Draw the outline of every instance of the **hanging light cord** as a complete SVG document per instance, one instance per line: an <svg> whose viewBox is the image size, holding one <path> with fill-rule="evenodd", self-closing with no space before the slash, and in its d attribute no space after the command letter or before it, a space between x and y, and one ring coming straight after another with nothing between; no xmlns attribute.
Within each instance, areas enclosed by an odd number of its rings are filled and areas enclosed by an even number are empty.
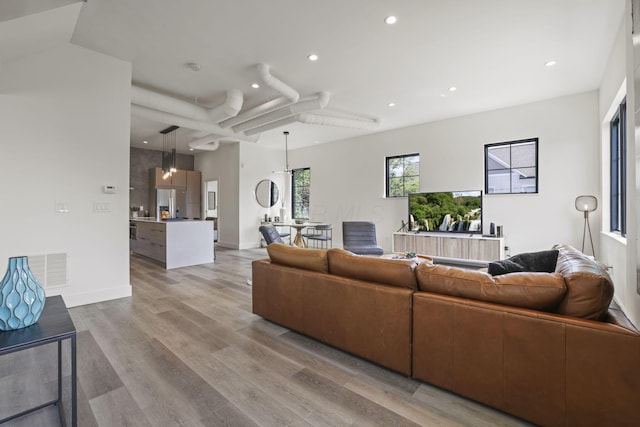
<svg viewBox="0 0 640 427"><path fill-rule="evenodd" d="M289 133L288 131L284 131L285 139L285 172L289 172L288 153L288 137Z"/></svg>

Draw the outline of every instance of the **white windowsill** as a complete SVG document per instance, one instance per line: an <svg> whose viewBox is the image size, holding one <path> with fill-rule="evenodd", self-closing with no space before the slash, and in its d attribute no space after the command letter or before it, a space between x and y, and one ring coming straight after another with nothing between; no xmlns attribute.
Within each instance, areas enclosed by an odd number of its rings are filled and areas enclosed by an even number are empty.
<svg viewBox="0 0 640 427"><path fill-rule="evenodd" d="M627 238L622 236L618 233L616 233L603 231L602 230L601 235L606 237L619 243L625 245L627 244Z"/></svg>

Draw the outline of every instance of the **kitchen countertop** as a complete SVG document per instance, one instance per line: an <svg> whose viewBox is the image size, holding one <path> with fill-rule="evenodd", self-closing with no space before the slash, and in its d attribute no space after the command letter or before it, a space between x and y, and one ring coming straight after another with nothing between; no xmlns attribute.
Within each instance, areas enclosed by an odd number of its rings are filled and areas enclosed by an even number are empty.
<svg viewBox="0 0 640 427"><path fill-rule="evenodd" d="M151 223L165 223L188 222L204 222L204 220L196 219L173 218L169 219L162 220L158 220L153 217L135 217L137 218L130 217L130 221L144 222Z"/></svg>

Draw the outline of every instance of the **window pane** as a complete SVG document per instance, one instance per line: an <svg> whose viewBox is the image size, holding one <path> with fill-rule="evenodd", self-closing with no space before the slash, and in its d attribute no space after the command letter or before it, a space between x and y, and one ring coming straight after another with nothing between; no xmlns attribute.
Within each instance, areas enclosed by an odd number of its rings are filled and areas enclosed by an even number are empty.
<svg viewBox="0 0 640 427"><path fill-rule="evenodd" d="M493 170L488 172L487 179L488 180L486 192L489 193L508 193L512 191L510 187L511 183L511 178L510 169L503 169L505 168Z"/></svg>
<svg viewBox="0 0 640 427"><path fill-rule="evenodd" d="M510 159L511 153L510 146L509 145L505 146L490 147L488 150L488 155L489 159L494 166L489 169L500 168L506 168L510 167L511 157Z"/></svg>
<svg viewBox="0 0 640 427"><path fill-rule="evenodd" d="M522 168L518 169L512 169L511 180L511 193L531 193L536 191L536 180L534 175L535 173L535 168Z"/></svg>
<svg viewBox="0 0 640 427"><path fill-rule="evenodd" d="M389 176L393 177L397 177L402 176L403 172L403 163L402 158L391 158L393 159L389 159Z"/></svg>
<svg viewBox="0 0 640 427"><path fill-rule="evenodd" d="M538 138L497 144L485 145L485 174L486 178L485 191L488 194L522 193L537 193L537 175L538 171L537 156L537 148Z"/></svg>
<svg viewBox="0 0 640 427"><path fill-rule="evenodd" d="M415 176L419 175L419 156L410 156L405 158L404 166L404 176L411 175Z"/></svg>
<svg viewBox="0 0 640 427"><path fill-rule="evenodd" d="M410 154L410 155L386 157L386 197L400 197L405 196L410 192L415 192L419 191L419 154Z"/></svg>
<svg viewBox="0 0 640 427"><path fill-rule="evenodd" d="M408 176L410 177L405 177L405 181L404 183L405 189L404 194L419 192L419 178L416 176Z"/></svg>
<svg viewBox="0 0 640 427"><path fill-rule="evenodd" d="M536 156L536 151L534 143L528 143L526 144L514 144L512 147L511 159L512 159L511 165L513 168L526 167L531 167L535 166Z"/></svg>
<svg viewBox="0 0 640 427"><path fill-rule="evenodd" d="M389 196L394 197L403 196L404 194L404 188L403 183L404 179L402 177L398 178L390 178L389 181Z"/></svg>
<svg viewBox="0 0 640 427"><path fill-rule="evenodd" d="M293 171L292 178L292 214L293 218L309 218L310 194L310 171L309 167L304 169L297 169Z"/></svg>
<svg viewBox="0 0 640 427"><path fill-rule="evenodd" d="M610 231L619 232L622 236L626 235L626 160L626 134L625 129L626 101L622 101L610 125L610 213Z"/></svg>

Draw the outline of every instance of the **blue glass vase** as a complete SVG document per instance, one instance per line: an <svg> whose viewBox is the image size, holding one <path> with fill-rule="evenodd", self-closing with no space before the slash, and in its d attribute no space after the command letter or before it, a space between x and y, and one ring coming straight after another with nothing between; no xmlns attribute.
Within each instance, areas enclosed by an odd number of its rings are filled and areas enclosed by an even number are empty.
<svg viewBox="0 0 640 427"><path fill-rule="evenodd" d="M35 277L29 267L27 256L9 258L7 271L0 285L0 331L5 331L23 328L31 325L37 322L42 312L45 302L45 292L41 285Z"/></svg>

